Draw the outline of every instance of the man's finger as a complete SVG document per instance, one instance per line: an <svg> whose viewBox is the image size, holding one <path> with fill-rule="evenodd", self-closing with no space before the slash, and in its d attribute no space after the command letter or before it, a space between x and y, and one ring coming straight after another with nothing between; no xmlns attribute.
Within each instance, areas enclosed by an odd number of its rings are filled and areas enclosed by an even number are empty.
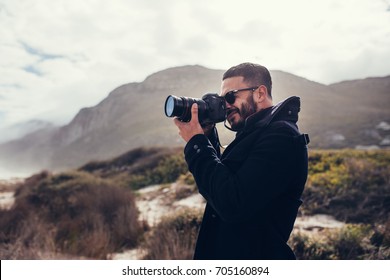
<svg viewBox="0 0 390 280"><path fill-rule="evenodd" d="M174 118L174 122L176 126L180 128L181 127L183 123L177 118Z"/></svg>
<svg viewBox="0 0 390 280"><path fill-rule="evenodd" d="M199 122L198 117L198 107L197 103L194 103L191 108L191 122L195 121Z"/></svg>

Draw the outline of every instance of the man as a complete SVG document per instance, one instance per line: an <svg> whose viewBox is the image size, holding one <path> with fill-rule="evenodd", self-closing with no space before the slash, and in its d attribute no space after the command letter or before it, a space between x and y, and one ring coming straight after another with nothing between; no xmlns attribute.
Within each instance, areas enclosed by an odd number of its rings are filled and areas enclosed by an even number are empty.
<svg viewBox="0 0 390 280"><path fill-rule="evenodd" d="M295 259L295 255L287 243L295 221L298 209L301 203L300 199L307 177L307 149L308 137L304 134L300 134L296 124L300 107L299 97L292 97L274 106L272 100L272 80L269 72L264 66L248 63L244 63L231 68L224 73L220 94L225 97L227 120L232 130L237 131L236 138L226 149L221 157L215 143L219 143L214 130L206 136L198 120L198 108L195 103L191 109L191 121L186 123L174 120L179 129L179 133L184 140L188 142L184 150L186 160L190 170L194 177L200 193L206 199L207 203L195 250L194 259Z"/></svg>

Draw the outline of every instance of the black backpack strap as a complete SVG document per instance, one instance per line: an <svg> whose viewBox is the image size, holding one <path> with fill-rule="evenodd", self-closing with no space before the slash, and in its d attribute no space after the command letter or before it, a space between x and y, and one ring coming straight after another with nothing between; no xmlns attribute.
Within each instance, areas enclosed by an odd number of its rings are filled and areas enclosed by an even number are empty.
<svg viewBox="0 0 390 280"><path fill-rule="evenodd" d="M308 134L301 134L298 129L296 125L297 124L292 123L288 121L283 121L276 121L271 123L271 125L280 125L280 124L289 126L295 133L296 134L293 138L294 145L295 144L301 146L306 146L310 143L310 139Z"/></svg>
<svg viewBox="0 0 390 280"><path fill-rule="evenodd" d="M308 134L301 134L299 135L294 137L294 142L299 145L307 146L310 142L310 139Z"/></svg>

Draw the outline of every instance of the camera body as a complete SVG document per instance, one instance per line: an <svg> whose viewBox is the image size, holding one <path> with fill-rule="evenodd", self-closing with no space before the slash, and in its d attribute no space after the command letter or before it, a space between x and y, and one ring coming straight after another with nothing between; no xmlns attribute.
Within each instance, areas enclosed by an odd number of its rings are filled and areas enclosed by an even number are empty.
<svg viewBox="0 0 390 280"><path fill-rule="evenodd" d="M198 103L198 116L200 125L205 125L211 123L216 123L225 121L226 117L226 104L224 98L215 93L208 93L204 95L203 94L202 99L187 97L178 97L173 95L169 95L166 99L164 109L167 117L178 117L179 121L187 122L191 120L191 108L194 103Z"/></svg>

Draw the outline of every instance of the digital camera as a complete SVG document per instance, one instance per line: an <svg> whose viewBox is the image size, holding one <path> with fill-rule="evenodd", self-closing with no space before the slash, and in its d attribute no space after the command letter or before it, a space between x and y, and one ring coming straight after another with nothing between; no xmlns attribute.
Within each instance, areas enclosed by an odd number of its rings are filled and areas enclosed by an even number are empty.
<svg viewBox="0 0 390 280"><path fill-rule="evenodd" d="M167 117L178 117L179 121L187 122L191 120L191 108L194 103L198 103L198 115L199 123L203 125L211 123L216 123L225 121L226 117L226 104L224 98L215 93L208 93L204 95L203 94L202 99L187 97L179 97L172 95L168 96L165 102L165 113Z"/></svg>

